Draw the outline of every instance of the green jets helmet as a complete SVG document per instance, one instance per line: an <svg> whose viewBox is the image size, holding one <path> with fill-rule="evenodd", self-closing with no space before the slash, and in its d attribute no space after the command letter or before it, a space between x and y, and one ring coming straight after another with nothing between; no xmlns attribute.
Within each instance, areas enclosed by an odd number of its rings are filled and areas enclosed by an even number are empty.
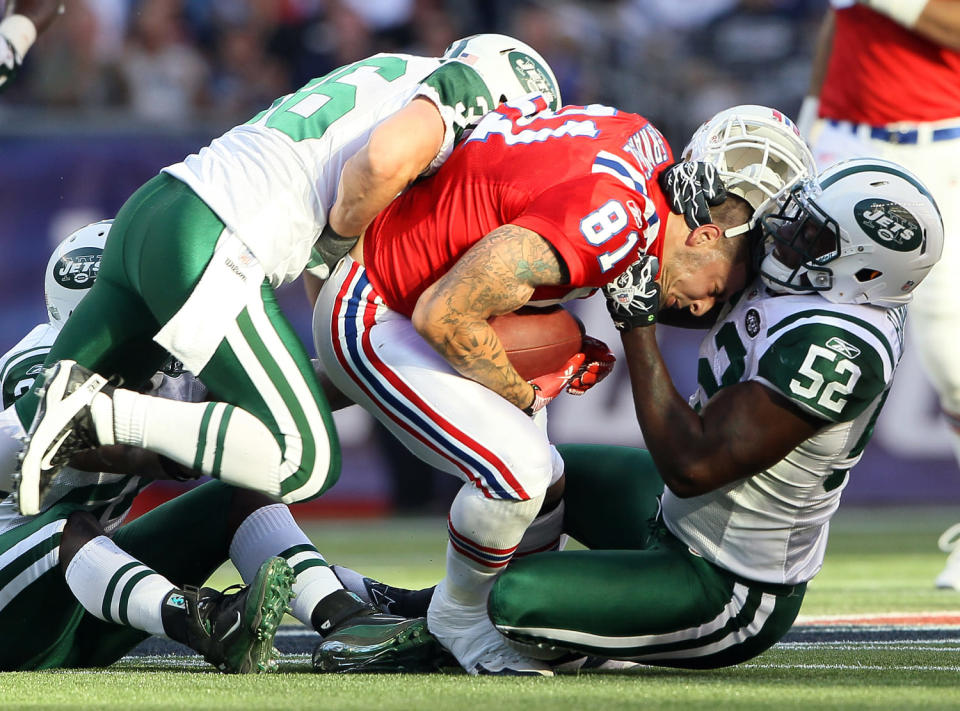
<svg viewBox="0 0 960 711"><path fill-rule="evenodd" d="M104 220L83 227L71 234L60 243L49 258L45 274L45 296L48 315L50 324L60 329L80 301L89 291L98 275L102 253L113 220Z"/></svg>
<svg viewBox="0 0 960 711"><path fill-rule="evenodd" d="M496 102L501 103L532 93L542 94L551 110L557 110L561 105L560 91L555 75L543 57L530 46L514 38L505 35L488 33L469 36L458 40L449 45L443 54L443 58L454 59L466 63L478 72L488 87Z"/></svg>
<svg viewBox="0 0 960 711"><path fill-rule="evenodd" d="M943 223L937 206L929 191L917 177L893 162L872 158L842 161L828 168L815 180L806 180L794 186L779 212L761 218L768 251L761 264L761 275L767 285L775 291L799 293L817 292L833 303L864 303L888 307L910 302L913 291L940 258L944 240Z"/></svg>
<svg viewBox="0 0 960 711"><path fill-rule="evenodd" d="M755 105L739 105L719 112L699 127L682 153L684 160L705 162L714 166L728 191L745 199L755 211L750 222L741 229L735 228L727 231L727 236L733 236L755 225L760 216L777 208L777 200L798 181L816 175L816 166L812 154L793 122L783 113L770 107Z"/></svg>

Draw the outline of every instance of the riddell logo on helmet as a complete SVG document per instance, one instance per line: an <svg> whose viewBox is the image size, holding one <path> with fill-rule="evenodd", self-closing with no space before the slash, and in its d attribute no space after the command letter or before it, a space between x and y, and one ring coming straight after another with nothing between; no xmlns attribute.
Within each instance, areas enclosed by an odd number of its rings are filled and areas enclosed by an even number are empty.
<svg viewBox="0 0 960 711"><path fill-rule="evenodd" d="M854 215L859 225L870 238L888 248L896 251L905 252L913 251L920 246L923 237L921 228L916 218L902 205L884 199L865 199L857 203L854 208Z"/></svg>
<svg viewBox="0 0 960 711"><path fill-rule="evenodd" d="M57 262L53 270L53 275L56 283L65 288L78 290L90 288L96 278L100 268L102 253L102 249L94 247L86 247L76 249L62 256Z"/></svg>

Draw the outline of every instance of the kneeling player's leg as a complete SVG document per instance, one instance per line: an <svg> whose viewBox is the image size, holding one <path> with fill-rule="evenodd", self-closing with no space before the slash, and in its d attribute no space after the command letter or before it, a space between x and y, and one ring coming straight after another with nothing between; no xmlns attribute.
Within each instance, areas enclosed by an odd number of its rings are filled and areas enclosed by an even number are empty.
<svg viewBox="0 0 960 711"><path fill-rule="evenodd" d="M496 582L488 604L491 618L502 633L519 642L609 658L631 660L649 664L690 668L713 668L739 663L769 648L786 633L799 610L805 586L772 586L746 583L714 567L664 532L664 542L644 551L580 551L540 554L514 563Z"/></svg>
<svg viewBox="0 0 960 711"><path fill-rule="evenodd" d="M468 672L493 671L487 660L501 669L508 650L485 616L485 602L492 582L514 554L528 525L536 516L555 467L546 435L529 417L488 389L460 375L417 334L409 320L387 310L375 297L361 267L346 260L337 270L319 298L313 327L318 351L335 385L379 419L409 449L423 461L466 481L450 510L446 576L433 597L428 613L429 628L453 653ZM376 309L376 322L370 323L369 315Z"/></svg>
<svg viewBox="0 0 960 711"><path fill-rule="evenodd" d="M185 403L118 390L112 394L115 422L116 442L147 448L227 483L259 491L288 503L313 498L334 484L339 474L340 452L330 411L320 390L308 356L276 304L272 290L266 285L238 316L198 376L219 402Z"/></svg>
<svg viewBox="0 0 960 711"><path fill-rule="evenodd" d="M642 449L601 445L568 444L557 446L564 463L565 494L564 531L590 549L638 549L647 547L659 512L659 497L663 491L663 483L648 451Z"/></svg>
<svg viewBox="0 0 960 711"><path fill-rule="evenodd" d="M85 612L64 583L58 566L60 539L72 507L57 505L17 526L0 533L0 627L3 631L5 643L0 646L0 670L6 671L56 668L69 662L73 634ZM11 505L8 498L1 506L7 510ZM13 518L13 511L4 511L5 517Z"/></svg>
<svg viewBox="0 0 960 711"><path fill-rule="evenodd" d="M173 194L170 207L162 214L178 238L164 241L156 233L144 234L138 259L144 264L180 263L173 286L168 275L142 270L137 284L156 321L164 325L155 338L198 375L218 402L199 404L163 400L118 390L112 396L112 417L97 422L97 431L112 428L118 443L144 447L168 456L181 464L236 485L257 490L290 503L316 497L336 481L341 457L329 408L321 392L308 355L280 309L256 259L198 198L181 184L166 188Z"/></svg>
<svg viewBox="0 0 960 711"><path fill-rule="evenodd" d="M82 545L67 541L69 549L78 549L66 567L67 583L90 614L79 626L72 656L76 666L102 666L112 663L149 634L162 634L190 646L223 671L234 672L264 671L271 666L273 636L292 595L293 572L280 557L263 560L245 588L227 595L199 587L225 560L237 518L243 515L234 501L236 489L212 481L167 503L120 529L112 540L96 533L99 526L91 518L80 516L70 520Z"/></svg>

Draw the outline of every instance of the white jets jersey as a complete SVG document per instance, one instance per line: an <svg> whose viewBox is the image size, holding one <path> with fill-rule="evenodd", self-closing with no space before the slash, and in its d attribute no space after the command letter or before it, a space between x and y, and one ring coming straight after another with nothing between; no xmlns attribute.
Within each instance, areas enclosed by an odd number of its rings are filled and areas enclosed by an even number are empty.
<svg viewBox="0 0 960 711"><path fill-rule="evenodd" d="M59 504L72 504L90 511L99 521L108 534L120 526L131 508L135 496L152 481L135 476L85 472L66 467L58 474L44 500L43 511ZM3 394L5 409L0 414L0 437L12 438L22 431L14 407L5 400L8 393L14 393L14 399L30 389L35 378L43 369L43 363L60 330L48 324L41 324L36 327L19 343L0 359L0 390ZM205 400L207 390L192 374L183 371L177 363L169 361L165 369L152 376L149 394L183 401L198 402ZM0 504L0 534L30 521L32 517L21 516L9 492L12 488L13 462L3 461L9 471L0 471L0 496L4 497ZM9 451L9 442L5 442L2 451Z"/></svg>
<svg viewBox="0 0 960 711"><path fill-rule="evenodd" d="M339 69L278 100L247 123L234 128L183 161L162 170L187 184L250 249L274 286L295 279L309 263L312 246L326 222L327 212L335 200L341 171L346 160L363 147L375 126L420 95L438 106L446 128L442 147L427 172L432 172L443 162L465 129L475 124L484 113L496 107L490 90L475 70L460 61L395 54L380 54Z"/></svg>
<svg viewBox="0 0 960 711"><path fill-rule="evenodd" d="M769 293L759 280L726 309L700 346L697 392L690 401L698 410L720 389L742 381L758 381L824 421L824 427L771 468L701 496L682 499L666 490L663 497L663 517L668 529L695 552L724 569L751 580L794 585L811 579L822 567L830 520L837 508L850 471L861 456L889 390L901 354L905 308L885 309L870 305L834 305L817 295L778 295Z"/></svg>

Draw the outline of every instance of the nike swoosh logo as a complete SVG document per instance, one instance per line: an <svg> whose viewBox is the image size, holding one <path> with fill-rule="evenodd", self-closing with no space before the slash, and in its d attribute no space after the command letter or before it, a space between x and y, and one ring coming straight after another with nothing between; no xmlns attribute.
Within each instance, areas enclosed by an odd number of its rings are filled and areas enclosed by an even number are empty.
<svg viewBox="0 0 960 711"><path fill-rule="evenodd" d="M236 614L236 619L234 623L224 634L220 636L220 641L223 641L239 628L241 624L241 616L238 611Z"/></svg>
<svg viewBox="0 0 960 711"><path fill-rule="evenodd" d="M52 460L59 450L65 440L71 433L70 429L66 429L52 444L40 461L40 467L41 471L51 469L53 466Z"/></svg>

